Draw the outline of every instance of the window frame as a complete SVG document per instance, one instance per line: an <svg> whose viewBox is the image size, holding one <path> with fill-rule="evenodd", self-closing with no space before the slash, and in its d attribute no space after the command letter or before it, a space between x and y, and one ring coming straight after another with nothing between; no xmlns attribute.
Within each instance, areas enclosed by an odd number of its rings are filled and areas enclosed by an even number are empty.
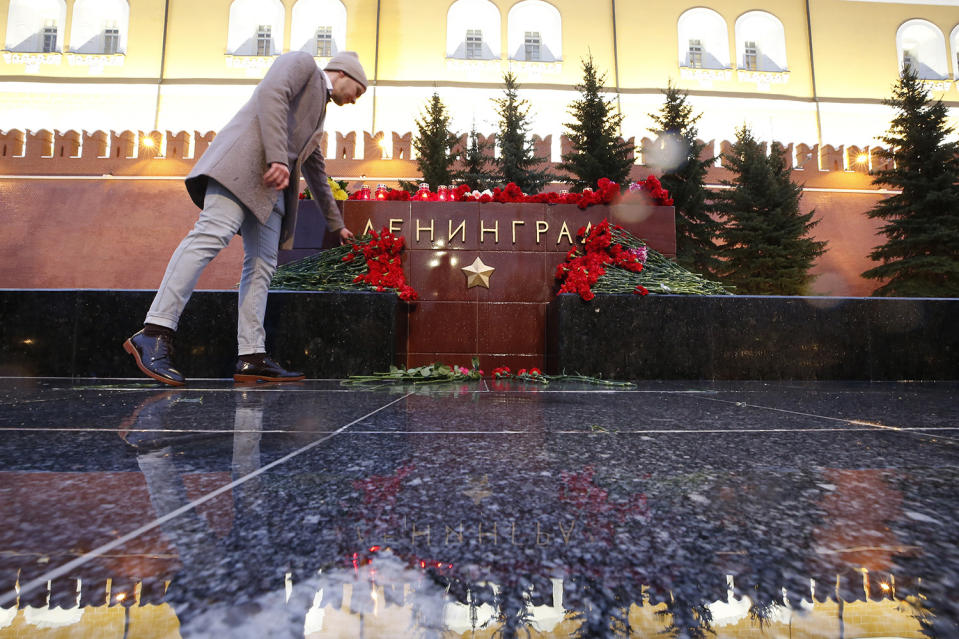
<svg viewBox="0 0 959 639"><path fill-rule="evenodd" d="M530 61L541 61L541 54L542 38L540 32L536 31L526 31L524 35L524 50L525 60Z"/></svg>
<svg viewBox="0 0 959 639"><path fill-rule="evenodd" d="M563 16L555 5L544 0L522 0L512 6L507 15L507 54L511 60L526 61L539 64L546 63L560 63L563 59ZM531 34L538 34L538 44L528 40Z"/></svg>
<svg viewBox="0 0 959 639"><path fill-rule="evenodd" d="M40 46L40 52L45 53L55 53L59 52L58 42L59 40L59 28L56 21L48 20L41 29ZM52 37L52 44L50 39Z"/></svg>
<svg viewBox="0 0 959 639"><path fill-rule="evenodd" d="M756 41L752 40L744 41L743 64L742 69L749 71L759 71L759 62L761 51Z"/></svg>
<svg viewBox="0 0 959 639"><path fill-rule="evenodd" d="M763 73L784 74L789 72L785 25L778 16L767 10L755 9L744 12L737 18L734 27L737 62L737 68L742 71L752 73ZM753 46L751 50L750 42Z"/></svg>
<svg viewBox="0 0 959 639"><path fill-rule="evenodd" d="M730 59L729 30L727 20L716 11L707 7L694 7L683 12L677 20L677 63L680 68L694 68L707 72L723 71L731 69L733 65ZM689 40L699 40L701 48L701 67L691 67L689 63Z"/></svg>
<svg viewBox="0 0 959 639"><path fill-rule="evenodd" d="M687 56L686 60L688 68L703 69L703 50L702 39L690 38L688 42Z"/></svg>
<svg viewBox="0 0 959 639"><path fill-rule="evenodd" d="M895 41L899 71L905 70L907 56L911 61L921 80L935 82L949 79L949 68L950 62L949 45L942 30L935 23L923 18L913 18L903 22L896 31ZM913 34L917 31L932 38L919 39ZM936 76L924 74L922 68L923 66Z"/></svg>
<svg viewBox="0 0 959 639"><path fill-rule="evenodd" d="M317 27L314 40L314 57L331 57L333 54L334 42L333 27L330 25L321 25ZM322 41L322 50L321 48Z"/></svg>
<svg viewBox="0 0 959 639"><path fill-rule="evenodd" d="M120 43L120 31L119 27L115 21L111 21L104 26L103 37L103 53L106 55L115 55L119 53Z"/></svg>
<svg viewBox="0 0 959 639"><path fill-rule="evenodd" d="M465 57L470 60L483 59L483 46L484 42L482 29L467 29L465 37Z"/></svg>
<svg viewBox="0 0 959 639"><path fill-rule="evenodd" d="M255 56L260 57L269 57L273 55L273 46L272 25L268 24L259 24L256 30L256 51Z"/></svg>

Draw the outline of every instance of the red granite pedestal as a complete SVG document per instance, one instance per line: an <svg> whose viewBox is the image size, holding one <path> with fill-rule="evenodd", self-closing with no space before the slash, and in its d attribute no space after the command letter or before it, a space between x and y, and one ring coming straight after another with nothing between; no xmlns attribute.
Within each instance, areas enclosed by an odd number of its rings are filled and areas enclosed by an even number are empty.
<svg viewBox="0 0 959 639"><path fill-rule="evenodd" d="M412 202L345 202L344 215L346 226L358 234L386 228L405 238L408 249L404 256L404 268L408 280L421 299L407 306L397 365L411 367L439 361L467 366L472 358L477 356L484 371L506 364L514 369L545 366L547 305L557 292L556 267L563 262L581 227L608 219L644 239L653 248L668 256L675 255L674 208L652 206L638 198L617 205L590 207L584 211L573 205ZM489 286L468 286L467 275L462 269L478 259L495 270L489 275Z"/></svg>

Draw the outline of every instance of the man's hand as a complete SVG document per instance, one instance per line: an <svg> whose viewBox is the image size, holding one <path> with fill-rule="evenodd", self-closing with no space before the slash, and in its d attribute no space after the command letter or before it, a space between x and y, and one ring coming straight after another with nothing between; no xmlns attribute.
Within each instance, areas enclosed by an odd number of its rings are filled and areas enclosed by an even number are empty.
<svg viewBox="0 0 959 639"><path fill-rule="evenodd" d="M344 227L339 232L340 240L340 244L343 245L354 239L354 235L348 228Z"/></svg>
<svg viewBox="0 0 959 639"><path fill-rule="evenodd" d="M271 163L268 170L264 175L264 183L269 187L279 190L285 189L289 184L290 171L284 164L278 163Z"/></svg>

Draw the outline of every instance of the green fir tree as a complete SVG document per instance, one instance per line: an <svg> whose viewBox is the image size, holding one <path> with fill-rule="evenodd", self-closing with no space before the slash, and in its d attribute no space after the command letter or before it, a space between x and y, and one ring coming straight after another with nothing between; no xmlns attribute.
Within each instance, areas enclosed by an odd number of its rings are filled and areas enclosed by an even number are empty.
<svg viewBox="0 0 959 639"><path fill-rule="evenodd" d="M759 143L744 124L737 132L737 139L728 158L729 168L737 177L722 182L728 189L718 191L714 196L716 211L724 220L719 236L723 243L719 254L725 259L718 273L725 284L733 286L737 294L797 295L805 293L811 278L809 271L816 259L824 253L826 242L812 240L808 235L818 222L812 220L814 211L802 215L799 209L802 187L792 182L781 145L774 144L769 155L765 154L765 145Z"/></svg>
<svg viewBox="0 0 959 639"><path fill-rule="evenodd" d="M670 82L664 92L665 102L658 114L650 114L658 128L658 133L663 141L673 149L674 161L664 168L661 183L673 199L676 213L676 226L677 262L685 268L707 277L715 277L719 270L718 247L715 240L721 226L711 213L705 182L708 168L716 158L700 159L705 145L697 140L697 123L702 114L693 115L693 108L687 101L688 95L678 89Z"/></svg>
<svg viewBox="0 0 959 639"><path fill-rule="evenodd" d="M465 183L473 189L481 191L492 188L496 180L493 163L492 145L490 142L480 143L478 134L474 124L470 132L466 148L461 157L461 170L456 172L455 177L458 181Z"/></svg>
<svg viewBox="0 0 959 639"><path fill-rule="evenodd" d="M880 139L890 147L877 152L883 157L894 161L893 168L874 171L874 184L901 191L881 201L867 215L885 222L880 231L887 241L870 253L870 259L882 263L863 273L863 277L881 280L884 284L873 293L878 296L959 297L959 143L945 141L954 130L946 124L947 110L940 100L932 102L928 91L914 70L906 66L893 90L893 98L884 102L897 110L886 135Z"/></svg>
<svg viewBox="0 0 959 639"><path fill-rule="evenodd" d="M548 159L536 157L533 143L529 133L529 102L518 97L519 85L514 74L508 72L504 75L505 97L493 100L499 120L498 142L500 147L500 157L495 160L498 171L498 178L505 183L514 182L526 193L536 193L542 190L544 186L555 178L547 169L537 169L541 164L548 163Z"/></svg>
<svg viewBox="0 0 959 639"><path fill-rule="evenodd" d="M576 86L582 97L570 105L569 113L576 121L564 125L567 129L567 137L572 145L572 151L562 156L563 162L558 166L575 177L572 181L573 190L579 192L585 187L595 188L599 179L605 177L625 187L634 163L635 145L623 141L619 136L623 115L617 112L611 101L606 100L600 93L606 75L598 76L591 55L582 61L584 73L583 84Z"/></svg>
<svg viewBox="0 0 959 639"><path fill-rule="evenodd" d="M424 179L434 191L438 185L451 185L454 175L453 166L456 160L453 150L458 140L457 136L449 128L450 119L445 106L435 91L426 106L422 119L416 121L418 133L412 143L417 153L417 165Z"/></svg>

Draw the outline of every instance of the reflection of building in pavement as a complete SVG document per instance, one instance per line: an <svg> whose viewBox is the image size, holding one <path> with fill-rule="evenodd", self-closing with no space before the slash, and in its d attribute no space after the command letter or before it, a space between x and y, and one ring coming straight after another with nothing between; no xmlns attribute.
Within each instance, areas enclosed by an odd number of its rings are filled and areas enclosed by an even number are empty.
<svg viewBox="0 0 959 639"><path fill-rule="evenodd" d="M636 636L654 636L669 629L682 590L682 606L709 609L716 637L733 639L793 636L848 637L922 637L906 578L891 579L891 558L903 553L884 524L898 512L900 497L877 470L827 471L816 479L830 492L817 503L827 514L826 524L814 532L818 550L796 545L810 575L843 575L814 582L798 578L770 584L791 590L793 606L763 604L761 592L749 598L753 575L728 576L725 595L672 579L673 592L637 579L613 598L595 586L619 579L633 568L611 561L617 531L603 528L605 521L640 516L644 524L690 538L682 543L702 544L704 528L697 529L690 511L679 512L680 520L645 520L658 505L643 496L614 492L591 467L578 468L573 458L528 464L558 496L543 512L574 515L580 529L591 529L607 555L594 566L556 564L563 576L544 577L522 587L513 578L552 574L541 565L521 563L523 552L502 530L498 541L478 532L479 520L467 520L485 554L484 574L497 577L472 578L466 565L439 564L438 560L455 561L468 544L447 545L445 526L434 520L432 545L422 528L405 532L411 553L400 535L391 542L392 550L344 556L344 547L362 550L351 533L345 547L330 542L324 531L338 527L375 537L393 531L392 508L420 513L424 506L406 492L418 478L440 476L453 479L456 468L436 459L456 459L454 448L444 450L435 435L405 435L405 443L379 455L359 474L341 473L332 482L316 474L316 458L281 476L257 475L227 491L230 526L213 525L207 513L193 507L162 522L162 532L180 565L142 575L120 606L118 585L89 580L54 583L48 591L0 612L0 639L57 632L113 639L145 637L359 637L396 636L397 627L410 634L488 637L504 629L504 618L522 623L534 637L566 637L581 632L587 616L619 607ZM271 412L272 393L234 393L218 407L184 404L184 393L163 391L143 402L122 434L139 452L136 461L144 476L156 517L164 518L191 503L186 478L199 467L228 460L234 481L262 468L264 420ZM496 500L496 478L515 466L516 459L534 459L531 450L493 447L482 475L449 492L450 503L432 502L451 511L455 499L476 507ZM212 413L232 415L231 446L203 432L176 429L176 412L186 407L213 423ZM507 416L521 409L542 436L530 439L536 447L549 443L550 418L534 407L514 402L495 407ZM697 565L680 567L701 584L716 582L717 566ZM743 496L719 493L721 519L731 521ZM787 492L807 494L795 479L762 499L780 503ZM516 535L535 549L540 530L534 521ZM361 439L330 443L329 459L340 459L337 446L355 446ZM310 532L299 517L330 515ZM209 451L202 464L181 453L190 448ZM764 626L750 616L755 604L764 606ZM769 555L775 542L756 553L765 560L791 557ZM704 557L724 545L712 537ZM664 550L656 546L645 559L658 561ZM868 513L864 506L878 499L884 505ZM316 502L323 500L338 504L326 512ZM848 572L849 564L870 569L859 574ZM743 548L763 542L741 537ZM829 559L853 553L855 562ZM776 575L786 575L782 567L766 565ZM403 417L411 423L419 418L411 411ZM530 504L519 501L514 506L521 512ZM554 541L567 531L555 528ZM298 480L312 481L300 491ZM882 542L867 548L872 537ZM580 574L596 569L586 580ZM349 492L335 493L339 484Z"/></svg>
<svg viewBox="0 0 959 639"><path fill-rule="evenodd" d="M241 628L230 627L226 610L215 605L191 612L185 624L170 604L66 608L25 608L0 611L0 639L12 639L39 630L69 632L69 636L94 636L100 639L135 639L139 637L248 637L285 636L312 639L396 636L397 628L416 636L447 632L461 637L490 638L503 628L496 605L476 600L472 593L484 589L499 595L500 587L487 583L473 584L465 602L456 601L426 573L387 553L365 565L324 571L301 584L281 583L244 601ZM841 624L847 637L923 637L912 604L887 593L870 597L860 592L861 601L845 602L843 614L834 597L834 583L826 593L823 585L815 584L815 595L805 593L799 610L779 606L770 611L762 627L750 615L751 599L734 595L732 576L727 599L708 603L716 639L766 639L784 636L839 637ZM532 605L533 593L528 593L525 621L532 637L573 637L582 624L582 612L564 608L564 580L555 578L543 605ZM645 599L628 605L628 622L635 636L655 636L668 630L671 624L667 603ZM222 579L238 578L227 570Z"/></svg>

